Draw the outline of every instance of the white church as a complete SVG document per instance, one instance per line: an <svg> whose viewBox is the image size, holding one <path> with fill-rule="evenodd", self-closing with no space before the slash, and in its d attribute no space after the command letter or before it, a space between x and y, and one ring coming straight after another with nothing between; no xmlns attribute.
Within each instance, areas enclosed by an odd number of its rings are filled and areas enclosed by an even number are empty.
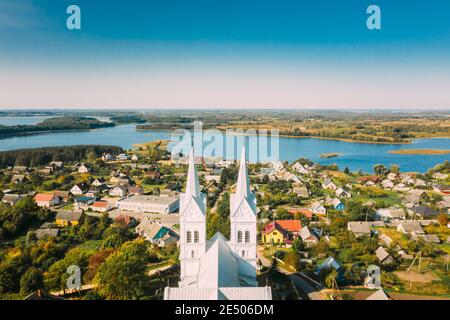
<svg viewBox="0 0 450 320"><path fill-rule="evenodd" d="M246 163L245 150L243 146L237 185L235 193L230 196L230 217L231 227L230 242L219 231L210 239L206 240L206 197L200 190L194 159L193 149L190 154L186 191L180 198L180 257L181 271L179 287L165 287L164 300L272 300L271 287L258 287L256 278L257 246L257 229L256 198L250 189Z"/></svg>

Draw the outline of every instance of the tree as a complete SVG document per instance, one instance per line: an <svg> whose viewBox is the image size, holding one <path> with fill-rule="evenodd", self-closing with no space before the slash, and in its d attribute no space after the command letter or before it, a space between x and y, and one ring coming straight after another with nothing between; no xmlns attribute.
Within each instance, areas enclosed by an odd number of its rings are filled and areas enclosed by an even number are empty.
<svg viewBox="0 0 450 320"><path fill-rule="evenodd" d="M269 268L269 273L273 276L271 277L278 276L280 273L279 268L279 264L278 260L274 257L272 258L271 264Z"/></svg>
<svg viewBox="0 0 450 320"><path fill-rule="evenodd" d="M32 267L32 268L28 269L22 276L20 280L20 293L25 296L39 289L43 288L43 279L42 272L37 269Z"/></svg>
<svg viewBox="0 0 450 320"><path fill-rule="evenodd" d="M400 172L400 167L397 165L391 165L390 170L391 173L399 174Z"/></svg>
<svg viewBox="0 0 450 320"><path fill-rule="evenodd" d="M359 201L347 201L346 211L349 216L350 220L355 221L373 221L375 216L375 211L371 208L367 206L365 206Z"/></svg>
<svg viewBox="0 0 450 320"><path fill-rule="evenodd" d="M388 173L388 169L383 165L381 164L377 164L375 165L374 165L373 169L375 173L375 174L380 175L384 175Z"/></svg>
<svg viewBox="0 0 450 320"><path fill-rule="evenodd" d="M443 226L446 226L449 220L448 215L446 214L440 214L437 218L438 223Z"/></svg>
<svg viewBox="0 0 450 320"><path fill-rule="evenodd" d="M93 281L97 285L96 292L105 299L114 300L138 299L139 297L143 296L147 287L149 280L147 273L147 265L150 259L150 255L144 240L140 239L124 243L117 252L110 255L103 264L101 264Z"/></svg>
<svg viewBox="0 0 450 320"><path fill-rule="evenodd" d="M63 259L58 261L51 265L48 271L44 276L44 283L47 289L54 290L66 290L67 280L70 275L67 271L68 267L72 265L78 266L83 274L87 268L89 255L85 252L78 248L74 248L67 253Z"/></svg>
<svg viewBox="0 0 450 320"><path fill-rule="evenodd" d="M338 274L336 270L333 268L332 268L330 273L326 276L325 280L325 284L327 287L328 288L334 288Z"/></svg>
<svg viewBox="0 0 450 320"><path fill-rule="evenodd" d="M345 167L344 172L346 174L350 174L350 171L348 167Z"/></svg>

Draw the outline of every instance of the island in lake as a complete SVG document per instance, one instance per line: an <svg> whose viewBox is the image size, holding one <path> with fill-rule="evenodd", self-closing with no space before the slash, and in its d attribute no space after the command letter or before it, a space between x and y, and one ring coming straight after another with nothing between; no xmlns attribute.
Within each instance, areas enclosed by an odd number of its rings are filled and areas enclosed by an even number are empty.
<svg viewBox="0 0 450 320"><path fill-rule="evenodd" d="M337 157L341 154L337 153L324 153L319 155L321 156L319 157L324 158L332 158Z"/></svg>

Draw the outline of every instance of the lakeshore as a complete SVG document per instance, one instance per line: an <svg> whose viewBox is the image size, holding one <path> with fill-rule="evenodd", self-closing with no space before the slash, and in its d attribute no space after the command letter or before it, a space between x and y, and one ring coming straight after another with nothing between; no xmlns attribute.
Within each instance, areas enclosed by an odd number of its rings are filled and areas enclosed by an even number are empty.
<svg viewBox="0 0 450 320"><path fill-rule="evenodd" d="M432 149L402 149L400 150L395 150L389 151L390 154L407 155L441 155L450 154L450 150Z"/></svg>

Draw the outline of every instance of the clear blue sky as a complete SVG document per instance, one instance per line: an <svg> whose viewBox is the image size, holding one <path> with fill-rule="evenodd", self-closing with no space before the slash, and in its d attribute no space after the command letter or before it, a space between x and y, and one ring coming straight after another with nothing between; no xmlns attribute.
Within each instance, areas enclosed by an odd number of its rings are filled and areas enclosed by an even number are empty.
<svg viewBox="0 0 450 320"><path fill-rule="evenodd" d="M328 0L303 1L299 0L139 0L118 1L96 0L0 0L0 69L0 85L6 89L0 98L0 107L184 107L283 107L418 108L450 108L450 98L447 92L450 85L450 2L446 0ZM71 4L80 5L82 13L82 31L70 31L65 28L66 8ZM366 28L366 8L371 4L380 5L382 12L382 30L372 32Z"/></svg>

